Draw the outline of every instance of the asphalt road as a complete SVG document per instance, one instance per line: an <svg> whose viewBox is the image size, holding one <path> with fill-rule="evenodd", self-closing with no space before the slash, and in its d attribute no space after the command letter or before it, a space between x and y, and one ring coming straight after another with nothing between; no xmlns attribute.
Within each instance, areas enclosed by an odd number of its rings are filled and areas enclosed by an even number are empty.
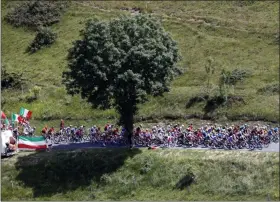
<svg viewBox="0 0 280 202"><path fill-rule="evenodd" d="M85 142L81 143L71 143L65 144L67 143L61 144L53 144L52 146L52 150L70 150L77 149L96 148L105 148L102 146L97 144L93 144L88 142ZM262 150L256 149L252 151L270 152L279 152L279 143L271 143L268 148L262 148ZM209 151L209 148L204 148L200 147L196 148L188 148L178 147L170 148L171 149L208 149ZM125 148L127 146L105 146L108 148L121 148L121 147ZM243 152L244 151L251 151L247 149L242 149ZM241 151L241 150L231 150L234 151ZM138 148L140 148L139 146Z"/></svg>

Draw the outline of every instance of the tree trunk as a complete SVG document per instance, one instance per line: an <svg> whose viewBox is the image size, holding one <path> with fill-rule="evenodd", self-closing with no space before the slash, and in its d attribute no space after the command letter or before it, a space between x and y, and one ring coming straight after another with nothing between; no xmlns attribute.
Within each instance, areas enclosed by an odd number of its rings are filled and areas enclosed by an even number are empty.
<svg viewBox="0 0 280 202"><path fill-rule="evenodd" d="M132 111L127 111L127 112L124 116L126 117L123 117L124 125L125 128L127 133L128 141L130 148L131 148L133 144L132 139L133 141L133 115Z"/></svg>
<svg viewBox="0 0 280 202"><path fill-rule="evenodd" d="M121 116L120 119L120 124L121 122L124 126L127 134L128 142L130 146L131 149L133 145L133 124L134 122L133 117L137 110L136 109L136 97L135 88L132 84L132 86L127 86L128 88L125 92L123 96L119 101L118 106L119 106L118 110Z"/></svg>

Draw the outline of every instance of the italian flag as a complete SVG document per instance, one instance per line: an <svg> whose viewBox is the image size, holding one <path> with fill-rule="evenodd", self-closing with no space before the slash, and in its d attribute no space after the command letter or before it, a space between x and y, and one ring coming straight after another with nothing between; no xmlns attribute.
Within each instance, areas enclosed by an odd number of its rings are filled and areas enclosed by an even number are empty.
<svg viewBox="0 0 280 202"><path fill-rule="evenodd" d="M12 117L12 123L17 122L22 122L22 117L19 116L21 115L15 114L13 112Z"/></svg>
<svg viewBox="0 0 280 202"><path fill-rule="evenodd" d="M20 115L25 118L28 119L30 119L32 114L32 111L30 111L22 107L20 109Z"/></svg>
<svg viewBox="0 0 280 202"><path fill-rule="evenodd" d="M7 124L8 126L9 122L4 112L2 110L1 112L1 119L4 119L6 125Z"/></svg>
<svg viewBox="0 0 280 202"><path fill-rule="evenodd" d="M18 145L18 149L21 150L43 150L48 148L47 143L44 137L43 136L39 137L33 137L19 136Z"/></svg>

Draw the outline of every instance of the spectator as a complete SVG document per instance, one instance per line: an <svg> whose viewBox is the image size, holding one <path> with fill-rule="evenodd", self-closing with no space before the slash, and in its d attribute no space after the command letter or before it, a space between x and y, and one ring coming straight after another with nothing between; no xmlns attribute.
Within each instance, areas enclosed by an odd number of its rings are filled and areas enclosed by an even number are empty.
<svg viewBox="0 0 280 202"><path fill-rule="evenodd" d="M60 130L64 129L64 121L65 120L61 119L60 126Z"/></svg>

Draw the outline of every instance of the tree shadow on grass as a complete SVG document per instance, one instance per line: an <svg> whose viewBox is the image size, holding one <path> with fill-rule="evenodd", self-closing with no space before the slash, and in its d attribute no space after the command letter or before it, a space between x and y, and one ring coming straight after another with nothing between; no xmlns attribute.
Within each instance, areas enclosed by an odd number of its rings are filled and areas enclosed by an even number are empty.
<svg viewBox="0 0 280 202"><path fill-rule="evenodd" d="M16 179L24 183L24 185L33 189L33 197L38 197L42 196L46 197L51 196L57 193L65 193L69 191L73 191L79 188L85 188L94 182L100 184L100 180L103 174L109 174L114 172L123 166L126 159L141 153L141 150L136 148L130 150L126 148L98 149L94 149L66 151L38 152L27 156L19 157L15 166L19 173Z"/></svg>

